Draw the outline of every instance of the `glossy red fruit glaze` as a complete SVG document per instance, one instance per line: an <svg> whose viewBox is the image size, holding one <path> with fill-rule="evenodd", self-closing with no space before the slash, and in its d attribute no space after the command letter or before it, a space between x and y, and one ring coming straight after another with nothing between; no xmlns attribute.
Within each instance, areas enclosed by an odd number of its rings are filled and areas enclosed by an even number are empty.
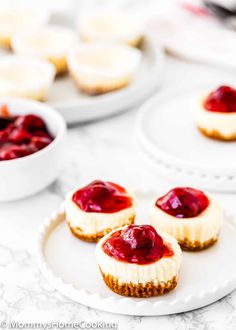
<svg viewBox="0 0 236 330"><path fill-rule="evenodd" d="M9 135L7 131L6 130L2 130L1 132L0 130L0 144L1 144L5 143L9 141Z"/></svg>
<svg viewBox="0 0 236 330"><path fill-rule="evenodd" d="M0 160L10 160L23 157L28 155L32 153L31 150L24 145L21 146L17 145L8 145L10 146L6 146L0 149Z"/></svg>
<svg viewBox="0 0 236 330"><path fill-rule="evenodd" d="M170 245L165 243L160 235L156 231L153 226L147 225L128 225L124 230L120 230L115 232L106 240L102 246L104 252L108 255L120 261L131 263L140 264L149 264L155 262L164 257L169 257L175 255Z"/></svg>
<svg viewBox="0 0 236 330"><path fill-rule="evenodd" d="M209 203L209 199L202 191L187 187L179 187L171 190L165 195L157 200L155 205L163 211L177 218L190 218L198 216L202 212L208 207Z"/></svg>
<svg viewBox="0 0 236 330"><path fill-rule="evenodd" d="M9 124L13 123L14 119L10 118L0 117L0 130L2 130L8 127L9 125Z"/></svg>
<svg viewBox="0 0 236 330"><path fill-rule="evenodd" d="M73 194L72 198L73 202L77 204L82 210L86 212L107 213L114 213L130 207L131 207L133 202L132 198L128 196L126 190L120 186L111 182L106 182L98 180L95 180L88 185L77 191Z"/></svg>
<svg viewBox="0 0 236 330"><path fill-rule="evenodd" d="M45 147L52 142L53 139L48 131L45 123L40 117L30 114L23 116L14 116L10 117L8 109L3 109L8 110L3 113L8 113L8 117L4 116L0 117L0 161L13 159L23 157L36 152Z"/></svg>
<svg viewBox="0 0 236 330"><path fill-rule="evenodd" d="M217 89L211 93L209 95L205 101L204 104L205 109L209 111L216 112L221 112L225 113L232 112L236 112L236 89L233 88L229 86L222 86Z"/></svg>
<svg viewBox="0 0 236 330"><path fill-rule="evenodd" d="M15 122L15 126L18 127L22 127L29 131L37 129L41 129L45 130L45 124L43 120L38 116L32 114L28 114L28 115L19 116L16 120Z"/></svg>
<svg viewBox="0 0 236 330"><path fill-rule="evenodd" d="M23 128L14 128L9 135L9 140L13 143L17 143L15 144L29 142L31 140L32 134L28 132Z"/></svg>
<svg viewBox="0 0 236 330"><path fill-rule="evenodd" d="M42 149L48 145L52 142L52 138L48 137L37 136L33 136L31 139L31 146L37 148L35 149L40 150Z"/></svg>

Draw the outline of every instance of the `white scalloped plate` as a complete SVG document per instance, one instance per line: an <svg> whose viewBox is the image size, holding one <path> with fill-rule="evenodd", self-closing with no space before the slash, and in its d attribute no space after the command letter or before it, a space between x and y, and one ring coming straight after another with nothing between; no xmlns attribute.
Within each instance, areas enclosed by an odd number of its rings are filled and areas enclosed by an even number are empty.
<svg viewBox="0 0 236 330"><path fill-rule="evenodd" d="M223 142L210 139L202 135L198 130L193 118L193 110L200 95L205 91L213 89L215 86L210 85L184 89L176 89L162 93L153 97L142 106L138 117L136 129L136 136L138 145L144 153L164 175L183 184L190 184L211 190L226 191L235 191L236 187L236 142Z"/></svg>
<svg viewBox="0 0 236 330"><path fill-rule="evenodd" d="M178 313L202 307L214 302L228 294L236 288L236 260L233 256L233 252L236 251L236 221L228 217L224 224L220 237L219 242L205 251L193 253L187 252L183 252L183 260L178 284L175 290L164 296L144 299L123 297L114 293L106 287L103 281L95 262L94 253L95 244L83 242L75 238L69 231L65 222L64 210L62 205L61 210L54 214L47 220L40 233L38 243L38 261L40 269L49 282L61 293L75 301L93 308L115 313L134 315L161 315Z"/></svg>

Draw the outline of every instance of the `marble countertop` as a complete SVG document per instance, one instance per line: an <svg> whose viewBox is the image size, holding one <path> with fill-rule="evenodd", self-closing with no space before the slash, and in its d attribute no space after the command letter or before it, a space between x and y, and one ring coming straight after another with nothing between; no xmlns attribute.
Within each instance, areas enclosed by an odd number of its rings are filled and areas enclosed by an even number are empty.
<svg viewBox="0 0 236 330"><path fill-rule="evenodd" d="M217 302L209 306L190 312L174 315L158 317L137 317L117 315L103 312L78 304L64 297L51 287L41 274L37 266L35 258L35 243L39 227L46 216L58 208L66 192L74 186L96 178L109 179L139 189L165 189L171 186L171 182L169 182L150 171L143 157L137 150L133 133L137 108L123 114L102 121L71 127L68 133L64 169L57 181L40 193L30 198L14 202L0 204L0 323L10 319L26 322L41 322L58 321L65 322L82 320L93 321L102 320L108 322L117 322L119 329L159 329L163 330L194 329L236 329L236 293L234 292ZM196 84L204 84L208 82L235 82L235 74L225 70L206 67L201 65L187 63L168 57L162 89L190 86ZM225 207L234 210L236 196L232 194L221 194L220 197Z"/></svg>

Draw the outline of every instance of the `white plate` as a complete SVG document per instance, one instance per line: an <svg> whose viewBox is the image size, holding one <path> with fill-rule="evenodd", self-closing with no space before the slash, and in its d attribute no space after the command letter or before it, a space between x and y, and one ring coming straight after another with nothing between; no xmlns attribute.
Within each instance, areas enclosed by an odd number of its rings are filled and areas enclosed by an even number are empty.
<svg viewBox="0 0 236 330"><path fill-rule="evenodd" d="M163 52L150 37L145 36L142 47L142 53L143 57L141 62L140 67L134 80L130 85L117 91L96 96L87 96L84 94L79 92L71 78L68 75L60 78L57 78L52 87L49 96L48 103L60 112L69 124L93 120L121 112L130 108L138 104L158 89L162 79L162 74L164 66L164 56Z"/></svg>
<svg viewBox="0 0 236 330"><path fill-rule="evenodd" d="M235 31L229 28L217 19L210 17L204 17L199 15L195 15L184 10L179 5L179 0L176 7L173 1L166 1L167 5L169 3L169 11L167 7L164 13L160 14L152 21L151 30L154 34L157 41L163 45L170 53L189 60L220 66L227 68L234 69L236 68L235 56L236 56L235 36ZM187 25L189 28L185 29Z"/></svg>
<svg viewBox="0 0 236 330"><path fill-rule="evenodd" d="M83 242L77 239L71 234L66 225L63 207L60 211L54 214L46 223L43 227L39 235L38 256L39 267L44 275L51 284L54 287L61 293L75 301L91 307L109 312L132 315L161 315L178 313L202 307L211 303L225 296L236 288L236 259L232 257L232 251L236 251L236 225L234 220L228 217L221 232L219 242L205 251L194 253L183 252L183 261L178 284L175 290L164 296L145 299L124 297L118 295L114 293L105 286L95 261L94 252L95 244ZM138 222L145 217L138 217ZM150 203L150 195L148 200Z"/></svg>
<svg viewBox="0 0 236 330"><path fill-rule="evenodd" d="M193 118L193 111L196 106L196 103L202 91L214 88L214 86L203 86L190 89L182 89L170 91L154 97L142 106L141 110L138 117L136 135L138 144L147 156L156 163L158 167L162 167L168 176L174 179L178 178L186 182L204 186L205 188L223 191L231 191L236 189L236 142L223 142L210 139L202 135L198 130Z"/></svg>

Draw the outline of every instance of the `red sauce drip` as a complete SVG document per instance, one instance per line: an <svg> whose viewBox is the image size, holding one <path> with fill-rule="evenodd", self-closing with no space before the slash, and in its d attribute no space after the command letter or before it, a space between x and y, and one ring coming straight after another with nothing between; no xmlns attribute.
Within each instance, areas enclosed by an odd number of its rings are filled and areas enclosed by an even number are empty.
<svg viewBox="0 0 236 330"><path fill-rule="evenodd" d="M140 264L149 264L155 262L164 257L169 257L174 255L174 253L170 245L170 244L164 242L162 238L151 225L130 225L123 230L120 230L113 233L104 243L102 247L104 252L108 255L120 261L131 263Z"/></svg>
<svg viewBox="0 0 236 330"><path fill-rule="evenodd" d="M195 217L205 210L209 204L209 199L202 191L191 188L179 187L170 191L165 195L157 200L155 205L163 211L177 218L190 218Z"/></svg>
<svg viewBox="0 0 236 330"><path fill-rule="evenodd" d="M45 122L41 118L37 116L32 114L26 115L14 116L4 116L0 117L0 161L10 160L26 156L36 152L42 149L52 142L53 138L48 131ZM6 110L7 105L3 105L3 109ZM3 114L3 111L0 112Z"/></svg>
<svg viewBox="0 0 236 330"><path fill-rule="evenodd" d="M216 112L220 112L227 113L236 112L236 89L233 88L229 86L222 86L217 89L211 93L209 95L205 101L204 104L205 109L209 111Z"/></svg>
<svg viewBox="0 0 236 330"><path fill-rule="evenodd" d="M86 212L107 213L114 213L130 207L132 206L133 202L132 198L128 196L126 190L120 186L111 182L106 182L98 180L95 180L88 185L77 191L73 194L72 199L82 210Z"/></svg>

